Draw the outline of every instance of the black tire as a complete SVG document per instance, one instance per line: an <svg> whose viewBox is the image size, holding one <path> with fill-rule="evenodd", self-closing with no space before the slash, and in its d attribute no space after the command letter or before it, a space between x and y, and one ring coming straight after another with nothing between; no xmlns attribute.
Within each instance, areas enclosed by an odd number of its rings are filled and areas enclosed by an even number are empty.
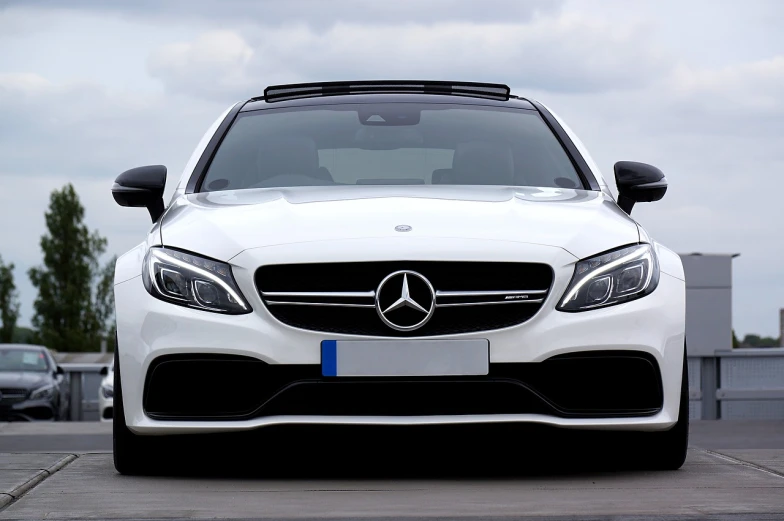
<svg viewBox="0 0 784 521"><path fill-rule="evenodd" d="M677 423L669 430L660 432L648 433L645 440L641 440L643 444L637 448L644 452L643 462L645 467L652 470L677 470L684 464L687 454L689 434L689 385L686 346L684 350L679 413Z"/></svg>
<svg viewBox="0 0 784 521"><path fill-rule="evenodd" d="M153 463L154 459L151 452L151 441L133 433L127 428L124 411L121 378L117 348L115 342L114 366L113 441L114 468L121 474L130 475L135 475L151 473L155 470Z"/></svg>

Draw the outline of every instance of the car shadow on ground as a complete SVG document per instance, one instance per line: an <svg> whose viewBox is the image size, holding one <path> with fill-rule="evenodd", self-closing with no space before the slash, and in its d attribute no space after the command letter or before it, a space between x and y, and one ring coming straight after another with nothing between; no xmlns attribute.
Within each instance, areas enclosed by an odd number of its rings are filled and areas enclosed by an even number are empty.
<svg viewBox="0 0 784 521"><path fill-rule="evenodd" d="M166 437L151 450L156 469L151 474L173 477L208 477L278 479L424 479L539 478L547 476L581 475L639 470L639 456L645 452L645 438L617 433L574 431L533 426L457 427L326 427L299 427L269 428L248 433Z"/></svg>

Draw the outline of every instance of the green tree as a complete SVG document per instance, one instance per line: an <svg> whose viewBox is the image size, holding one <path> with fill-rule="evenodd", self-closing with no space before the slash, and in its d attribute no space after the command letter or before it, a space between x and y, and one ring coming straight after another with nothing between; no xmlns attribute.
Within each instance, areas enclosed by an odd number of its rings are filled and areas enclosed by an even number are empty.
<svg viewBox="0 0 784 521"><path fill-rule="evenodd" d="M5 264L0 255L0 343L12 343L16 324L19 314L19 302L13 275L14 264Z"/></svg>
<svg viewBox="0 0 784 521"><path fill-rule="evenodd" d="M23 344L33 343L35 338L35 332L30 328L17 326L13 332L12 343Z"/></svg>
<svg viewBox="0 0 784 521"><path fill-rule="evenodd" d="M767 337L761 337L760 335L752 334L747 334L741 342L741 346L748 347L779 347L779 338Z"/></svg>
<svg viewBox="0 0 784 521"><path fill-rule="evenodd" d="M98 349L102 338L106 338L113 306L112 278L114 258L104 268L100 267L99 260L106 248L107 241L95 231L91 232L84 223L84 209L72 185L68 184L60 190L52 191L49 208L45 216L48 233L42 236L40 243L43 254L43 266L30 269L29 274L32 284L39 290L34 305L33 325L37 330L37 342L58 351L94 351Z"/></svg>

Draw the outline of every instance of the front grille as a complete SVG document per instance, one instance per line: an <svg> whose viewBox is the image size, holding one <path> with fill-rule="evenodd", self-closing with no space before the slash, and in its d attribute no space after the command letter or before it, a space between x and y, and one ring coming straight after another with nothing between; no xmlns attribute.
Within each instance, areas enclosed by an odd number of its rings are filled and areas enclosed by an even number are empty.
<svg viewBox="0 0 784 521"><path fill-rule="evenodd" d="M549 265L538 263L463 262L430 261L387 261L381 262L292 264L263 266L256 271L255 281L263 301L271 314L285 324L302 329L334 333L384 337L433 336L493 330L521 324L536 314L545 300L553 282L553 271ZM397 275L380 287L385 278L399 272L406 272L406 283L412 300L426 307L431 301L434 308L424 324L417 324L425 316L424 311L413 306L402 306L386 315L399 329L383 319L378 311L392 308L403 290L403 275Z"/></svg>
<svg viewBox="0 0 784 521"><path fill-rule="evenodd" d="M646 353L630 351L574 353L560 355L535 363L491 363L488 376L454 377L322 377L320 365L271 365L250 357L218 355L170 355L154 360L148 373L144 396L144 409L149 417L164 420L240 420L281 415L360 416L413 416L487 414L540 414L568 418L636 417L653 415L661 410L663 399L660 371L655 359Z"/></svg>
<svg viewBox="0 0 784 521"><path fill-rule="evenodd" d="M0 388L0 403L6 404L10 404L22 402L26 399L28 394L28 390L23 388Z"/></svg>

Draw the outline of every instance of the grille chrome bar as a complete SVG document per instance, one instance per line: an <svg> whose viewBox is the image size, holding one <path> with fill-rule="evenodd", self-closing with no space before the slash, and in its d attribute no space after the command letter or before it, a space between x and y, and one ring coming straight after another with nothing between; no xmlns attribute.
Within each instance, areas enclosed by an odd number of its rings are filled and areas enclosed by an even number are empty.
<svg viewBox="0 0 784 521"><path fill-rule="evenodd" d="M376 291L356 292L325 292L294 291L290 292L260 292L268 305L291 305L359 308L374 308L376 304L361 304L346 302L320 302L289 300L276 300L287 298L321 298L325 299L334 298L375 298ZM542 303L544 299L527 299L517 298L501 300L439 303L438 298L471 298L494 297L513 297L543 295L549 290L511 290L509 291L436 291L436 307L442 308L447 307L490 305L521 303L536 304Z"/></svg>
<svg viewBox="0 0 784 521"><path fill-rule="evenodd" d="M262 297L300 297L304 298L308 297L341 298L375 298L375 291L368 291L366 292L261 292Z"/></svg>
<svg viewBox="0 0 784 521"><path fill-rule="evenodd" d="M375 304L364 304L342 303L311 302L289 301L267 301L266 305L284 305L307 306L318 306L335 307L358 308L375 308Z"/></svg>
<svg viewBox="0 0 784 521"><path fill-rule="evenodd" d="M544 299L522 299L520 300L506 300L500 301L472 302L450 303L442 304L436 303L437 308L451 307L472 306L492 305L511 304L538 304L542 303Z"/></svg>
<svg viewBox="0 0 784 521"><path fill-rule="evenodd" d="M548 290L514 290L510 291L436 291L436 297L475 297L517 295L533 295L546 294Z"/></svg>

